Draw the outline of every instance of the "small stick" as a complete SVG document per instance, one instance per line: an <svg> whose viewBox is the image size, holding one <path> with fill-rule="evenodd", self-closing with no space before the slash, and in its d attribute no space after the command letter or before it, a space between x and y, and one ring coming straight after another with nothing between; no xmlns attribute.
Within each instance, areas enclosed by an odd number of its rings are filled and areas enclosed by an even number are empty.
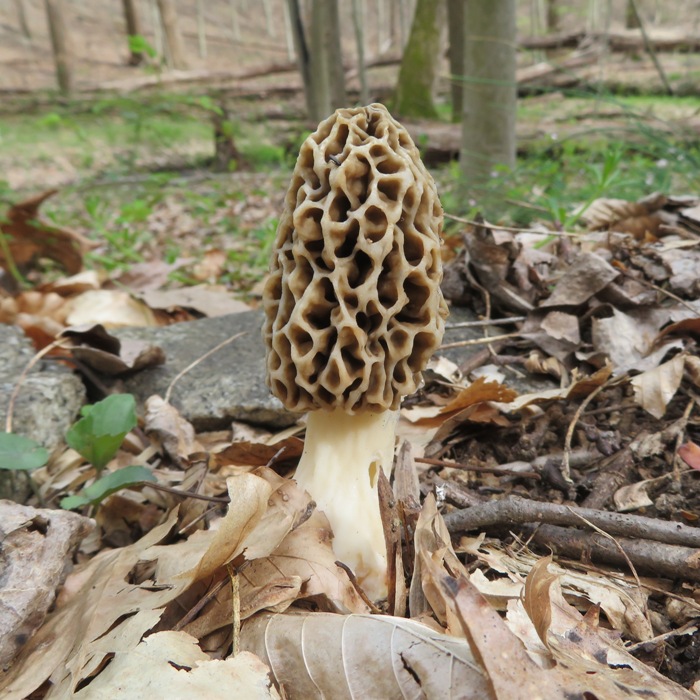
<svg viewBox="0 0 700 700"><path fill-rule="evenodd" d="M500 526L507 527L529 523L543 523L567 526L576 526L581 524L581 517L610 533L619 536L651 540L662 543L687 547L700 548L700 528L693 527L677 522L665 521L631 514L546 503L513 496L497 501L491 501L447 514L444 519L449 531L454 534L469 530L474 530Z"/></svg>
<svg viewBox="0 0 700 700"><path fill-rule="evenodd" d="M232 632L233 636L232 647L232 652L231 656L234 657L240 652L241 613L240 606L240 581L237 570L229 563L227 569L231 583L232 591Z"/></svg>
<svg viewBox="0 0 700 700"><path fill-rule="evenodd" d="M340 561L335 561L336 566L340 567L347 575L351 583L362 600L370 609L373 614L383 614L383 611L376 606L369 598L362 588L353 571L347 565Z"/></svg>
<svg viewBox="0 0 700 700"><path fill-rule="evenodd" d="M168 493L185 498L192 498L219 504L227 504L231 501L229 497L219 497L209 496L188 491L184 491L153 482L144 482L144 486L152 488L156 490Z"/></svg>
<svg viewBox="0 0 700 700"><path fill-rule="evenodd" d="M526 316L513 316L515 317L510 317L495 319L488 319L464 322L446 323L444 328L447 330L463 328L473 328L487 326L495 326L522 322L526 320Z"/></svg>
<svg viewBox="0 0 700 700"><path fill-rule="evenodd" d="M415 458L416 462L434 466L453 468L468 471L472 471L484 473L490 473L500 475L508 475L541 480L540 474L533 472L523 472L497 467L489 467L478 465L468 465L445 460L430 458Z"/></svg>
<svg viewBox="0 0 700 700"><path fill-rule="evenodd" d="M247 331L242 331L230 337L217 345L192 362L177 374L170 383L164 397L165 403L170 403L170 396L175 384L187 373L207 358L238 338L247 333Z"/></svg>
<svg viewBox="0 0 700 700"><path fill-rule="evenodd" d="M440 346L439 350L462 347L489 344L495 341L497 341L520 337L521 333L516 332L507 334L497 335L489 337L466 340L443 344Z"/></svg>
<svg viewBox="0 0 700 700"><path fill-rule="evenodd" d="M532 535L532 541L561 555L573 558L583 558L613 566L626 568L629 560L638 570L655 576L696 582L700 582L700 570L697 566L698 548L671 545L652 540L619 538L618 543L625 553L626 557L622 557L616 546L612 545L608 539L599 534L551 525L533 525L526 528Z"/></svg>

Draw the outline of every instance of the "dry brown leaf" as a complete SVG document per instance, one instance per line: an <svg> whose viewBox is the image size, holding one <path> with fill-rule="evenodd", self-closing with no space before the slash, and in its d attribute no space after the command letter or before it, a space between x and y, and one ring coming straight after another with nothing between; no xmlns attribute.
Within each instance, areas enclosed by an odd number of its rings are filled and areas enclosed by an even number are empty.
<svg viewBox="0 0 700 700"><path fill-rule="evenodd" d="M648 233L655 236L664 218L658 212L667 202L667 198L663 195L656 193L636 202L631 202L626 200L607 198L600 198L592 202L582 217L590 230L610 229L619 232L632 234L638 239L642 239Z"/></svg>
<svg viewBox="0 0 700 700"><path fill-rule="evenodd" d="M159 347L142 340L132 339L119 339L108 332L102 324L91 324L79 326L73 326L63 329L60 335L72 339L77 345L69 350L74 357L93 369L109 376L117 376L125 373L163 364L166 360L164 351Z"/></svg>
<svg viewBox="0 0 700 700"><path fill-rule="evenodd" d="M205 251L200 261L193 266L192 272L195 279L201 282L212 282L221 276L225 268L227 260L227 251L218 249L210 249Z"/></svg>
<svg viewBox="0 0 700 700"><path fill-rule="evenodd" d="M438 513L434 496L430 493L425 500L417 523L414 537L415 549L414 571L410 589L409 606L411 617L415 617L425 611L429 607L449 634L460 635L461 623L454 613L450 601L446 600L441 581L434 578L435 570L446 570L455 576L468 576L467 572L452 548L450 536L443 519Z"/></svg>
<svg viewBox="0 0 700 700"><path fill-rule="evenodd" d="M580 694L587 688L591 696L613 700L635 697L657 698L665 700L689 699L695 697L679 685L669 680L625 651L616 634L599 627L593 615L582 616L562 597L558 577L547 570L550 559L546 558L537 563L527 578L524 605L542 640L553 655L558 665L553 669L543 673L543 677L557 670L569 691L577 689Z"/></svg>
<svg viewBox="0 0 700 700"><path fill-rule="evenodd" d="M690 440L679 447L678 452L678 456L690 467L697 470L700 470L700 446Z"/></svg>
<svg viewBox="0 0 700 700"><path fill-rule="evenodd" d="M636 402L649 413L656 418L662 418L666 411L666 407L679 388L682 380L685 361L683 355L679 354L672 359L657 367L642 373L631 380Z"/></svg>
<svg viewBox="0 0 700 700"><path fill-rule="evenodd" d="M244 623L241 637L242 647L258 655L271 669L276 682L283 687L290 698L348 700L363 698L442 698L449 700L480 700L491 697L486 679L474 660L468 645L462 640L438 633L418 622L395 617L375 615L337 615L328 613L288 614L281 615L259 615Z"/></svg>
<svg viewBox="0 0 700 700"><path fill-rule="evenodd" d="M223 660L214 660L201 650L195 638L183 632L164 631L150 635L134 647L125 649L116 655L107 668L81 690L71 695L74 699L98 700L153 698L167 698L171 700L229 700L233 697L248 700L276 700L281 697L271 682L268 669L259 658L247 651Z"/></svg>
<svg viewBox="0 0 700 700"><path fill-rule="evenodd" d="M181 416L177 409L157 395L153 395L145 401L145 432L157 440L165 452L177 466L184 466L189 455L203 451L203 447L197 440L193 426Z"/></svg>
<svg viewBox="0 0 700 700"><path fill-rule="evenodd" d="M100 324L107 328L126 326L134 326L141 327L159 325L152 310L142 302L138 301L122 290L106 290L102 289L87 291L71 299L66 302L66 323L71 326L77 326L91 324Z"/></svg>
<svg viewBox="0 0 700 700"><path fill-rule="evenodd" d="M619 276L619 272L601 257L593 253L581 253L560 278L550 296L541 304L541 308L555 306L577 306L584 303L607 286L611 282Z"/></svg>
<svg viewBox="0 0 700 700"><path fill-rule="evenodd" d="M83 254L96 245L77 233L68 229L60 228L40 219L38 207L58 190L50 190L9 207L4 223L0 224L0 231L6 238L11 260L6 260L4 252L0 249L0 265L7 270L12 263L21 269L29 266L42 257L50 259L58 263L71 275L80 271L83 263Z"/></svg>
<svg viewBox="0 0 700 700"><path fill-rule="evenodd" d="M653 505L653 501L650 498L647 491L648 485L648 481L646 480L623 486L616 491L613 496L615 507L618 512L627 512L636 510Z"/></svg>
<svg viewBox="0 0 700 700"><path fill-rule="evenodd" d="M252 307L237 299L233 295L225 286L203 285L193 286L169 290L151 289L139 296L150 308L157 309L172 313L178 309L190 309L204 316L211 317L247 311Z"/></svg>
<svg viewBox="0 0 700 700"><path fill-rule="evenodd" d="M303 450L303 441L296 437L290 437L271 444L241 440L235 441L212 457L218 467L231 465L248 466L269 466L278 462L285 462L300 457Z"/></svg>

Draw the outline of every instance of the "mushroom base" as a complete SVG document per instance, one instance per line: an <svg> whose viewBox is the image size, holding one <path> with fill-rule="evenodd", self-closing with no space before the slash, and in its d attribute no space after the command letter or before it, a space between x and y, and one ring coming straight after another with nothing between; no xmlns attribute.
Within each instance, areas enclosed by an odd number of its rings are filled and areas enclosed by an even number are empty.
<svg viewBox="0 0 700 700"><path fill-rule="evenodd" d="M367 412L353 415L339 411L313 411L308 416L304 450L295 475L296 482L308 492L328 518L334 534L333 548L337 558L351 568L368 596L374 600L387 596L387 571L386 548L379 507L377 483L380 469L389 477L393 464L396 425L399 411Z"/></svg>

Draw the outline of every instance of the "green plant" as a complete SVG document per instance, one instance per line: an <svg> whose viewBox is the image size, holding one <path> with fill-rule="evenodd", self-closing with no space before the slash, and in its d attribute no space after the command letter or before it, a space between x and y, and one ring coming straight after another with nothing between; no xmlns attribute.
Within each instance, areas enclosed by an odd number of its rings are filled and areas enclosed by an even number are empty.
<svg viewBox="0 0 700 700"><path fill-rule="evenodd" d="M97 480L77 494L63 498L60 503L61 507L69 510L89 505L96 506L105 498L116 491L146 481L156 481L155 477L146 467L139 465L125 467L99 478L99 475L109 461L113 458L128 432L137 425L135 398L129 394L114 394L93 405L82 407L82 418L69 429L66 435L66 443L93 465L98 474Z"/></svg>
<svg viewBox="0 0 700 700"><path fill-rule="evenodd" d="M85 406L81 412L83 417L70 428L66 435L66 443L92 464L99 475L120 447L127 433L136 426L135 400L131 394L109 395L106 399L91 406ZM117 470L99 478L79 493L63 498L60 503L61 507L69 510L89 505L96 506L109 495L119 490L139 483L156 481L154 476L145 466L133 465ZM11 473L21 471L28 472L43 466L48 462L49 454L45 448L29 438L12 433L0 433L0 469Z"/></svg>

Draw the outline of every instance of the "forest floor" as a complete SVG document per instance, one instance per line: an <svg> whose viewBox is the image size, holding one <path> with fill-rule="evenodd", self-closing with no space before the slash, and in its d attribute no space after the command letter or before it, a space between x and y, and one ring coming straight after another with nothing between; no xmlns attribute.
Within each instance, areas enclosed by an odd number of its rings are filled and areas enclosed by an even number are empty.
<svg viewBox="0 0 700 700"><path fill-rule="evenodd" d="M447 214L445 296L477 313L483 336L466 346L461 362L434 367L423 390L405 405L401 436L413 446L422 497L434 493L464 564L499 610L520 597L531 551L547 555L552 549L568 600L591 617L601 614L600 629L618 632L631 655L688 689L699 682L700 655L697 523L700 519L700 368L697 360L700 178L699 97L668 97L556 92L520 100L518 119L520 158L515 173L495 176L493 186L469 203L460 196L455 163L436 164L433 169ZM108 290L128 288L131 269L139 264L142 275L165 261L170 269L158 279L163 289L207 284L256 306L285 190L299 144L308 131L299 94L281 97L276 79L265 82L268 98L233 98L235 139L245 162L233 172L214 174L207 167L213 151L208 91L85 94L85 99L58 100L44 92L3 98L0 114L0 168L4 209L48 188L60 190L40 208L51 236L70 228L86 239L84 262L99 274L91 283ZM6 277L0 321L21 325L41 348L66 324L61 301L85 290L69 281L56 259L23 269L24 280ZM171 513L172 500L149 493L100 510L101 535L107 542L121 517L130 521L126 553ZM92 478L83 460L64 465L68 451L45 468L43 498L52 506ZM213 499L225 496L224 474L242 471L224 437L197 436L215 458L198 492ZM162 485L180 486L183 466L155 439ZM272 467L287 475L290 464L269 454L268 434L256 433L248 440ZM650 523L681 523L695 544L682 544ZM655 72L631 59L630 84L648 81ZM674 56L678 81L694 74L693 58ZM429 149L434 127L415 125L418 146ZM620 523L580 524L607 510L620 515ZM197 318L202 313L180 308L167 321ZM219 640L206 639L223 654L232 641L227 631ZM440 128L458 136L442 103ZM417 517L406 502L405 529L410 535ZM518 514L519 498L541 509ZM138 430L129 449L148 446ZM410 584L414 560L407 556L405 574ZM548 506L569 508L567 520ZM615 676L614 662L597 670ZM390 84L393 74L385 71L378 82ZM122 79L110 69L100 79ZM444 613L433 616L445 627ZM474 222L484 212L487 223Z"/></svg>

